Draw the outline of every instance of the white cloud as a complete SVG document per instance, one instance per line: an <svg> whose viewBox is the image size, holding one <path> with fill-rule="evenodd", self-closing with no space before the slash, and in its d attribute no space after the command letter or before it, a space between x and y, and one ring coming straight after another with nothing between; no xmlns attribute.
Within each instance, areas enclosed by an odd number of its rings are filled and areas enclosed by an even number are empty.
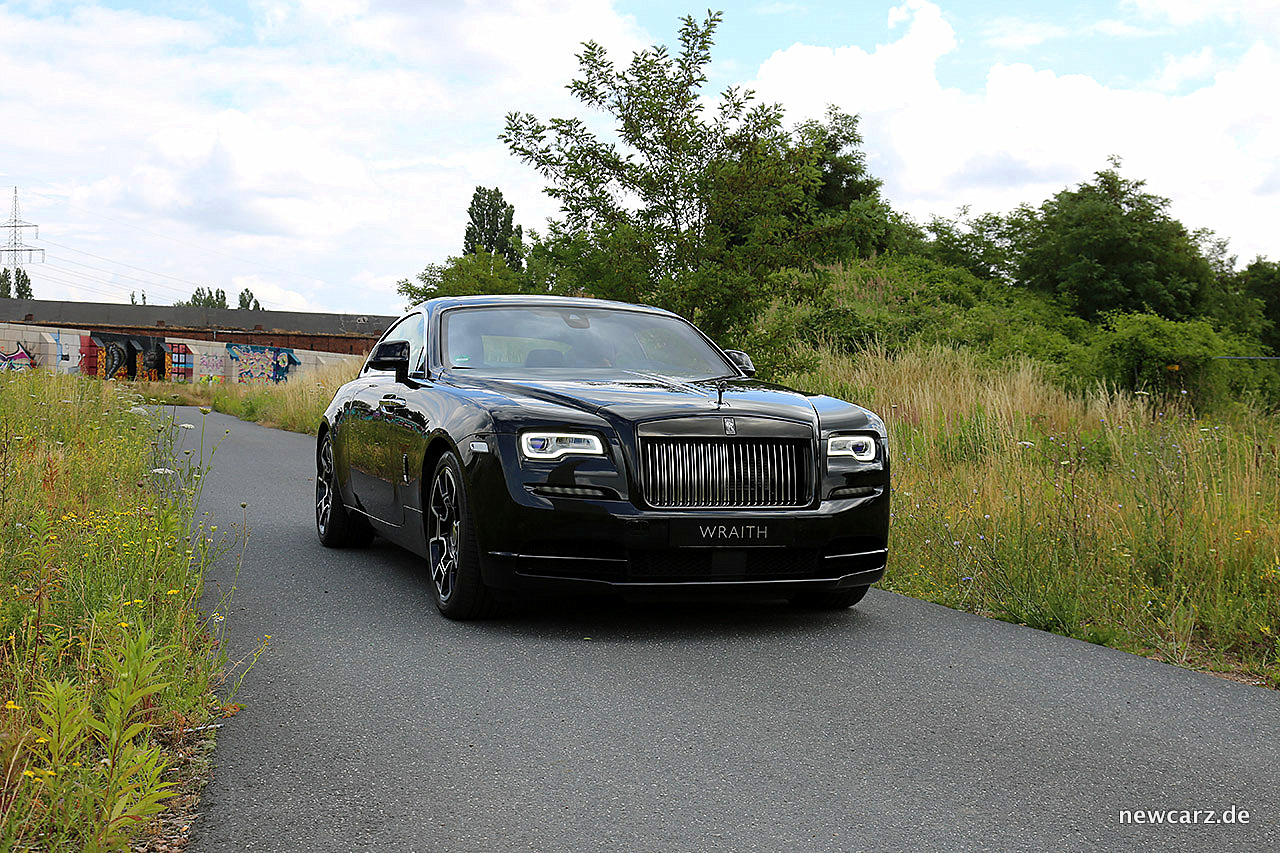
<svg viewBox="0 0 1280 853"><path fill-rule="evenodd" d="M1063 37L1071 33L1071 29L1060 25L1014 18L1001 18L993 21L985 28L984 41L991 46L1005 49L1020 50L1039 45L1046 41Z"/></svg>
<svg viewBox="0 0 1280 853"><path fill-rule="evenodd" d="M555 208L534 171L515 160L496 139L509 109L525 109L547 118L577 109L564 87L574 74L580 42L593 37L623 59L650 40L633 19L596 0L508 0L429 5L403 0L256 0L249 22L201 13L187 20L87 4L59 14L27 14L0 4L0 109L21 134L8 134L0 181L21 186L28 218L41 224L41 236L133 265L225 289L250 274L263 276L263 305L338 309L358 302L363 310L398 311L394 282L459 251L466 208L475 185L500 186L517 208L517 221L536 228ZM92 279L50 272L39 292L57 299L74 283L127 299L128 289L97 260ZM191 287L179 283L174 290L149 289L152 300L188 295Z"/></svg>
<svg viewBox="0 0 1280 853"><path fill-rule="evenodd" d="M819 116L828 101L861 116L871 169L885 180L889 200L920 219L968 204L976 211L1009 209L1023 202L1037 203L1069 184L1088 179L1113 154L1122 156L1129 176L1146 179L1151 191L1173 198L1173 213L1191 228L1209 227L1232 240L1233 249L1246 259L1256 253L1278 254L1271 220L1276 197L1267 195L1266 180L1280 169L1280 121L1270 100L1259 96L1259 82L1280 79L1280 54L1261 43L1230 64L1217 66L1213 78L1185 93L1173 94L1155 84L1139 87L1107 86L1086 75L1058 73L1026 63L991 65L980 92L943 87L934 71L940 59L956 49L956 34L935 5L916 1L896 8L891 19L908 25L901 37L868 53L856 47L827 48L798 44L772 55L760 68L754 85L764 99L788 104L790 120ZM1164 84L1203 79L1212 55L1169 64Z"/></svg>

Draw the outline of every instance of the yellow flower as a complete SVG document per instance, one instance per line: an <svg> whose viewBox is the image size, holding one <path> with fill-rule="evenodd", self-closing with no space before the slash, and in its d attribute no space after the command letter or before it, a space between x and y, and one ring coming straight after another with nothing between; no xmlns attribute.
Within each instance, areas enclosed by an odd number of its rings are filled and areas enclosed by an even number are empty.
<svg viewBox="0 0 1280 853"><path fill-rule="evenodd" d="M28 777L35 777L35 772L29 769L25 769L22 774Z"/></svg>
<svg viewBox="0 0 1280 853"><path fill-rule="evenodd" d="M179 589L171 589L166 592L166 595L174 595L179 593Z"/></svg>
<svg viewBox="0 0 1280 853"><path fill-rule="evenodd" d="M16 704L11 700L7 700L4 707L7 710L21 710L22 706Z"/></svg>
<svg viewBox="0 0 1280 853"><path fill-rule="evenodd" d="M130 625L128 622L123 621L116 624L119 626L117 627L126 628Z"/></svg>
<svg viewBox="0 0 1280 853"><path fill-rule="evenodd" d="M44 737L40 737L35 740L36 743L47 743L48 739Z"/></svg>

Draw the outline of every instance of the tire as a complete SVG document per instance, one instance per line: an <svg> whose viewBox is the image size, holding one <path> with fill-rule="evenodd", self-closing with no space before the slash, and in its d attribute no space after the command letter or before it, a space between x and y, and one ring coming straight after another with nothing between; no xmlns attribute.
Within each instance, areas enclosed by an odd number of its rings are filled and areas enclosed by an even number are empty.
<svg viewBox="0 0 1280 853"><path fill-rule="evenodd" d="M812 589L799 591L791 595L790 602L795 606L818 610L840 610L852 607L859 603L868 593L870 586L861 586L842 589Z"/></svg>
<svg viewBox="0 0 1280 853"><path fill-rule="evenodd" d="M320 541L325 547L334 548L362 547L368 545L375 534L367 521L347 509L343 503L337 481L331 436L326 431L317 456L316 493L316 519L317 531Z"/></svg>
<svg viewBox="0 0 1280 853"><path fill-rule="evenodd" d="M428 567L431 573L432 591L437 608L447 618L460 621L487 618L497 609L494 593L483 582L475 520L468 493L467 484L457 457L452 451L447 451L440 458L431 477L424 521L426 526Z"/></svg>

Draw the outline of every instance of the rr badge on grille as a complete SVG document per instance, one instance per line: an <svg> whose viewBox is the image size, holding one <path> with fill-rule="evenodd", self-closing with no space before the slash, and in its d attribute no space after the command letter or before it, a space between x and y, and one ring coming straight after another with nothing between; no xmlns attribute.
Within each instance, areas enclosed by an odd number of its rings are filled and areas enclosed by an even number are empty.
<svg viewBox="0 0 1280 853"><path fill-rule="evenodd" d="M723 418L724 426L725 435L736 435L736 424L734 418Z"/></svg>

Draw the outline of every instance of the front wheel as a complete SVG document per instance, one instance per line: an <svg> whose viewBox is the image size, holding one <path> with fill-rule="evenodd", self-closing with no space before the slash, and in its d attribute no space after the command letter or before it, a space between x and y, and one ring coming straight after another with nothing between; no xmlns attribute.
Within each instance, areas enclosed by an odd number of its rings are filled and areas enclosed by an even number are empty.
<svg viewBox="0 0 1280 853"><path fill-rule="evenodd" d="M791 595L790 600L793 605L810 609L821 610L835 610L846 609L859 603L868 593L870 586L860 586L842 589L809 589L800 591Z"/></svg>
<svg viewBox="0 0 1280 853"><path fill-rule="evenodd" d="M440 612L448 618L458 620L478 619L491 615L494 608L494 594L483 582L480 567L480 554L472 511L460 463L454 453L446 452L439 461L432 476L426 518L428 545L428 558L435 602Z"/></svg>

